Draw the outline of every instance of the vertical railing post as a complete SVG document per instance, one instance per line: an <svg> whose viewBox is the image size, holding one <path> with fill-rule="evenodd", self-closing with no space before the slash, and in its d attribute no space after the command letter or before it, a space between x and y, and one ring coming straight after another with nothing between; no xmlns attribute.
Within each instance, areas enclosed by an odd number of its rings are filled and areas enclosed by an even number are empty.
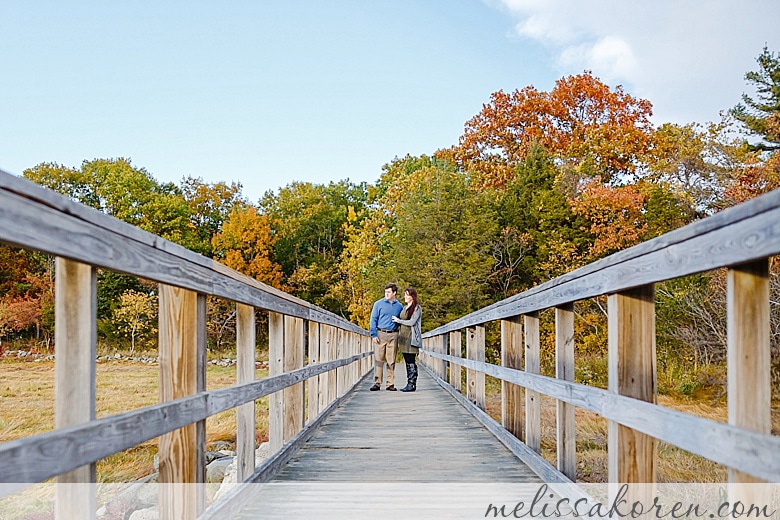
<svg viewBox="0 0 780 520"><path fill-rule="evenodd" d="M338 360L338 329L334 326L328 326L328 340L329 360ZM328 399L328 406L338 398L338 375L337 370L329 370Z"/></svg>
<svg viewBox="0 0 780 520"><path fill-rule="evenodd" d="M247 383L255 380L255 347L256 335L255 308L238 302L237 307L236 340L236 356L237 384ZM255 402L253 401L236 407L237 421L236 454L237 459L237 482L242 482L251 476L255 468Z"/></svg>
<svg viewBox="0 0 780 520"><path fill-rule="evenodd" d="M304 345L305 339L304 334L303 319L291 316L284 316L284 373L303 367L304 359ZM284 414L284 442L288 442L304 427L304 393L305 391L303 382L284 388L283 393L284 402L283 406Z"/></svg>
<svg viewBox="0 0 780 520"><path fill-rule="evenodd" d="M207 295L198 293L197 298L197 324L196 328L197 342L197 393L205 392L207 388L206 372L207 364ZM207 500L205 482L206 484L206 419L196 422L196 442L198 454L197 470L197 516L201 515L205 509Z"/></svg>
<svg viewBox="0 0 780 520"><path fill-rule="evenodd" d="M449 354L454 357L462 357L462 335L460 330L456 331L450 332L449 343ZM461 392L461 365L450 363L450 374L449 383L456 391Z"/></svg>
<svg viewBox="0 0 780 520"><path fill-rule="evenodd" d="M771 370L769 264L767 259L763 259L728 269L727 280L727 333L728 349L727 358L728 414L729 424L766 434L771 434ZM729 469L729 481L733 483L755 483L763 481L739 471ZM746 487L740 487L739 498L745 503L750 503L751 497L746 495Z"/></svg>
<svg viewBox="0 0 780 520"><path fill-rule="evenodd" d="M525 392L526 396L525 403L525 441L528 447L537 453L541 453L541 398L539 393L530 389ZM525 371L531 374L540 374L540 322L538 312L533 312L524 316L525 366Z"/></svg>
<svg viewBox="0 0 780 520"><path fill-rule="evenodd" d="M198 294L192 291L163 284L159 284L159 357L160 401L165 402L196 394L198 389ZM197 484L199 471L198 464L197 427L194 423L159 437L159 480L161 484L159 502L160 518L165 519L193 519L197 516L198 500Z"/></svg>
<svg viewBox="0 0 780 520"><path fill-rule="evenodd" d="M608 354L609 390L622 395L649 402L656 402L657 381L654 286L652 284L608 295ZM611 421L608 425L608 450L609 482L614 483L652 483L656 481L656 439Z"/></svg>
<svg viewBox="0 0 780 520"><path fill-rule="evenodd" d="M319 358L321 363L331 361L329 347L330 349L330 326L325 324L320 324L319 331ZM318 409L322 412L330 403L329 396L330 380L332 376L330 372L325 372L319 375L319 402Z"/></svg>
<svg viewBox="0 0 780 520"><path fill-rule="evenodd" d="M321 363L320 352L320 324L313 321L308 321L308 365L315 365ZM308 378L308 388L307 392L308 398L308 419L310 423L320 412L320 388L321 374Z"/></svg>
<svg viewBox="0 0 780 520"><path fill-rule="evenodd" d="M284 336L284 315L274 312L269 312L269 376L281 375L284 371L284 347L285 343ZM269 395L269 414L268 418L269 440L269 450L271 454L278 452L284 444L284 396L282 390Z"/></svg>
<svg viewBox="0 0 780 520"><path fill-rule="evenodd" d="M97 303L96 272L92 266L57 257L55 261L56 292L55 290L55 429L88 422L95 419L95 383ZM96 510L95 477L95 464L90 464L61 475L57 479L55 502L55 518L60 519L94 519Z"/></svg>
<svg viewBox="0 0 780 520"><path fill-rule="evenodd" d="M486 405L485 394L485 374L484 372L467 369L467 398L481 409L485 410ZM485 328L482 324L467 329L467 358L476 361L485 362Z"/></svg>
<svg viewBox="0 0 780 520"><path fill-rule="evenodd" d="M576 481L576 447L575 424L575 406L560 400L556 400L556 424L557 468L572 481ZM574 381L574 319L573 304L567 304L555 309L556 355L556 378L565 381Z"/></svg>
<svg viewBox="0 0 780 520"><path fill-rule="evenodd" d="M501 362L504 367L522 370L523 366L523 353L524 349L521 316L516 316L501 321ZM523 440L524 423L523 410L523 388L517 385L502 380L502 426L519 439Z"/></svg>

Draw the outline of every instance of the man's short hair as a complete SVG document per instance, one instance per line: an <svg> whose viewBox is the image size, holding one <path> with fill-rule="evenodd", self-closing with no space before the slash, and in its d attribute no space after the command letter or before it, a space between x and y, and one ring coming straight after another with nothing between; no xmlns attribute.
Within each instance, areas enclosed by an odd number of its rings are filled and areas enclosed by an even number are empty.
<svg viewBox="0 0 780 520"><path fill-rule="evenodd" d="M399 292L398 291L397 285L393 283L389 283L385 286L385 291L386 289L390 289L395 293Z"/></svg>

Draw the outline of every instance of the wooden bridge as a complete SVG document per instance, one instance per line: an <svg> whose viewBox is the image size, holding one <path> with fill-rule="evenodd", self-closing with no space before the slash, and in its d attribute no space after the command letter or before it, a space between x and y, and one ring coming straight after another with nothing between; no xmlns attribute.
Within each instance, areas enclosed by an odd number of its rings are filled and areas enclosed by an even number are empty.
<svg viewBox="0 0 780 520"><path fill-rule="evenodd" d="M166 519L312 515L301 488L290 483L352 482L337 499L325 492L318 496L337 509L362 496L375 508L404 496L382 493L381 483L451 484L489 482L548 482L567 486L576 493L575 407L592 411L609 420L609 481L656 482L656 444L659 439L730 468L730 482L780 482L780 438L771 435L769 258L780 253L780 192L771 193L597 262L426 333L422 361L426 368L415 394L364 391L372 368L372 347L366 331L322 309L242 275L215 262L16 177L0 172L0 240L56 256L55 430L0 445L0 496L56 476L56 518L93 518L95 514L95 461L159 436L159 513ZM654 283L720 267L728 269L728 425L656 405L656 380ZM106 418L95 419L96 268L118 271L159 282L159 404ZM574 302L608 294L609 348L609 388L605 390L574 383ZM237 413L236 454L239 482L274 484L265 486L238 486L207 507L204 488L205 418L235 408ZM206 296L230 299L237 304L237 384L220 390L206 390ZM555 309L556 377L540 376L539 312ZM555 466L540 456L540 395L557 400ZM255 380L255 308L269 313L269 377ZM269 395L269 458L255 467L255 400ZM485 375L502 379L502 423L497 423L485 411ZM502 366L485 363L485 323L500 320ZM419 496L426 487L404 488ZM466 370L466 388L461 388L461 370ZM473 500L475 494L463 491L464 500Z"/></svg>

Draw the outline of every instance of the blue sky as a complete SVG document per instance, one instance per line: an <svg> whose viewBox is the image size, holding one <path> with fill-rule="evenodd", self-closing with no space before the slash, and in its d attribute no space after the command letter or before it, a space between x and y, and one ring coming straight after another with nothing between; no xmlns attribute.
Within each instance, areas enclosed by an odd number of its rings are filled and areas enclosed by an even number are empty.
<svg viewBox="0 0 780 520"><path fill-rule="evenodd" d="M780 3L775 0L663 0L636 2L621 0L552 0L232 1L218 2L192 1L0 2L0 118L0 169L16 174L43 161L73 166L94 158L127 157L162 181L179 181L184 175L242 183L249 201L295 180L322 183L344 179L373 182L392 158L427 153L456 143L466 121L479 112L491 92L533 86L548 91L559 77L589 69L604 81L653 102L656 124L715 121L720 111L733 107L748 88L743 78L764 46L780 52Z"/></svg>

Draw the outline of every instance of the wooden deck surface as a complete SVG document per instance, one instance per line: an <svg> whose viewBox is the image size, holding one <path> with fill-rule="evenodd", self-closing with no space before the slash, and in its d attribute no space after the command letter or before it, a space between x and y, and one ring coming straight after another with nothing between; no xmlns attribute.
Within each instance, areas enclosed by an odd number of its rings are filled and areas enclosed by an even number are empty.
<svg viewBox="0 0 780 520"><path fill-rule="evenodd" d="M465 500L486 484L497 486L505 484L534 484L525 488L535 490L542 481L489 432L465 409L444 391L425 372L420 373L417 392L369 392L374 377L368 378L357 390L323 425L283 469L270 484L264 485L238 518L268 518L317 515L330 511L337 517L345 514L344 506L349 503L351 511L361 511L360 505L387 503L398 513L397 506L406 498L419 505L424 497L429 502L432 490L444 486ZM396 380L400 389L405 383L405 368L399 363ZM436 493L440 500L445 499L441 493Z"/></svg>

